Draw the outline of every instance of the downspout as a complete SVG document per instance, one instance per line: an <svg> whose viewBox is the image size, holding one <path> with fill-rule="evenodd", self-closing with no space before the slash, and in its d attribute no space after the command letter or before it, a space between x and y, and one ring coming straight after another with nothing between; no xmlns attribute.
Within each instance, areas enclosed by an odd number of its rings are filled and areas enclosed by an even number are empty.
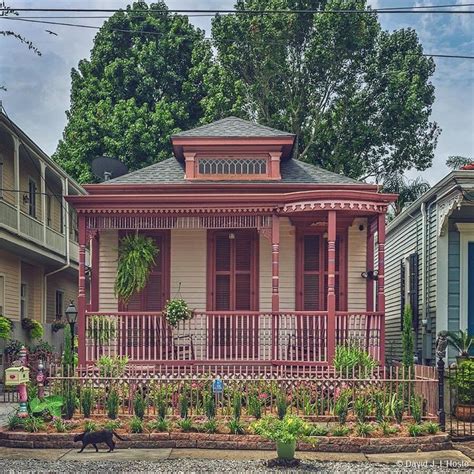
<svg viewBox="0 0 474 474"><path fill-rule="evenodd" d="M64 219L65 227L65 231L66 263L61 267L48 273L44 274L43 291L43 312L46 323L47 317L47 278L52 275L60 272L70 267L70 247L69 234L70 230L69 221L69 206L67 202L63 198L64 206L62 210L65 215ZM65 189L67 194L69 182L68 178L65 178Z"/></svg>

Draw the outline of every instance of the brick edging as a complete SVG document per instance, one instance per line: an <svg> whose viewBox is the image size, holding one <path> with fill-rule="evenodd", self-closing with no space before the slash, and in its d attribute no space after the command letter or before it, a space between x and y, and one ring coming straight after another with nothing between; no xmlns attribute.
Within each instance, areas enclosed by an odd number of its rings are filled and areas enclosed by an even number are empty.
<svg viewBox="0 0 474 474"><path fill-rule="evenodd" d="M255 435L236 435L193 433L176 433L169 433L133 434L121 435L126 441L117 441L117 448L196 448L240 450L275 450L275 444ZM408 437L374 438L340 437L316 437L316 446L302 442L298 444L298 450L305 451L366 453L367 454L446 450L452 447L449 435L444 434L412 438ZM45 448L76 448L81 445L73 441L75 433L33 433L0 431L0 446L10 447L40 449Z"/></svg>

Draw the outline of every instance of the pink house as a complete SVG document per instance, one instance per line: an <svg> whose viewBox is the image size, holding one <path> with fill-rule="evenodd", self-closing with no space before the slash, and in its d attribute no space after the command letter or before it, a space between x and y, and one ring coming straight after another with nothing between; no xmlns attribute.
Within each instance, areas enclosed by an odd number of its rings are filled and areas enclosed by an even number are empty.
<svg viewBox="0 0 474 474"><path fill-rule="evenodd" d="M384 250L386 209L395 196L380 193L377 186L356 181L292 158L295 135L231 117L174 135L172 141L174 157L104 183L85 186L88 195L67 197L77 211L79 222L79 357L82 364L91 364L102 354L127 355L131 363L147 366L260 366L286 368L330 365L337 345L350 342L366 349L379 361L384 362ZM139 232L153 237L160 251L146 288L124 305L114 295L119 239L128 232ZM161 312L167 300L179 293L195 311L193 318L175 329L168 326ZM91 326L97 322L97 315L109 317L116 327L113 337L104 343L91 336ZM85 252L90 245L92 266L90 278L86 277ZM86 287L90 283L90 300L86 302Z"/></svg>

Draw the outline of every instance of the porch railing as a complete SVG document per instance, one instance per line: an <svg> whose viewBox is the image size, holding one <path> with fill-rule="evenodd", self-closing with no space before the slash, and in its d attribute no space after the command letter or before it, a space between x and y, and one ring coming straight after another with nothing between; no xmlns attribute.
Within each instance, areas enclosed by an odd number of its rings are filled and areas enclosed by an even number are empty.
<svg viewBox="0 0 474 474"><path fill-rule="evenodd" d="M132 363L152 364L161 363L180 365L208 362L214 364L238 362L248 364L269 363L287 365L327 365L328 353L327 312L197 312L191 320L180 323L176 329L169 326L161 313L133 312L116 312L112 313L86 313L86 361L91 364L103 355L127 356ZM354 342L367 348L374 357L380 354L380 328L384 318L378 313L338 313L336 317L336 343Z"/></svg>

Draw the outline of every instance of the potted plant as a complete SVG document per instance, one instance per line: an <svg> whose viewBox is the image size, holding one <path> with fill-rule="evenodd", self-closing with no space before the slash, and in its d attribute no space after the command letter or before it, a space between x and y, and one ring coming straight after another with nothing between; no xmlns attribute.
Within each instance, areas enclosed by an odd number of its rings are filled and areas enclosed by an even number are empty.
<svg viewBox="0 0 474 474"><path fill-rule="evenodd" d="M37 321L33 319L27 318L23 318L21 324L22 322L22 327L26 332L27 330L28 334L31 339L40 339L43 337L44 331L43 327L40 322Z"/></svg>
<svg viewBox="0 0 474 474"><path fill-rule="evenodd" d="M456 400L455 415L458 420L471 422L474 421L474 358L463 358L458 363L458 365L454 371L454 375L450 376L450 386L455 389L457 395Z"/></svg>
<svg viewBox="0 0 474 474"><path fill-rule="evenodd" d="M4 339L5 340L9 338L13 327L12 323L9 319L2 315L0 315L0 339Z"/></svg>
<svg viewBox="0 0 474 474"><path fill-rule="evenodd" d="M469 352L472 346L474 348L474 335L468 334L468 330L464 331L462 330L456 331L458 332L448 331L447 336L449 345L458 351L457 359L459 364L459 359L469 358Z"/></svg>
<svg viewBox="0 0 474 474"><path fill-rule="evenodd" d="M56 333L65 328L66 324L64 321L60 320L57 320L51 324L51 328L54 333Z"/></svg>
<svg viewBox="0 0 474 474"><path fill-rule="evenodd" d="M271 416L262 418L251 425L251 429L257 434L263 437L276 442L276 446L278 459L287 460L293 460L295 453L297 440L303 438L308 429L308 425L300 418L292 415L286 415L282 420Z"/></svg>
<svg viewBox="0 0 474 474"><path fill-rule="evenodd" d="M173 327L177 327L180 321L185 321L191 319L193 316L193 311L189 309L189 308L185 300L181 298L175 298L168 300L165 306L164 313L167 322Z"/></svg>

